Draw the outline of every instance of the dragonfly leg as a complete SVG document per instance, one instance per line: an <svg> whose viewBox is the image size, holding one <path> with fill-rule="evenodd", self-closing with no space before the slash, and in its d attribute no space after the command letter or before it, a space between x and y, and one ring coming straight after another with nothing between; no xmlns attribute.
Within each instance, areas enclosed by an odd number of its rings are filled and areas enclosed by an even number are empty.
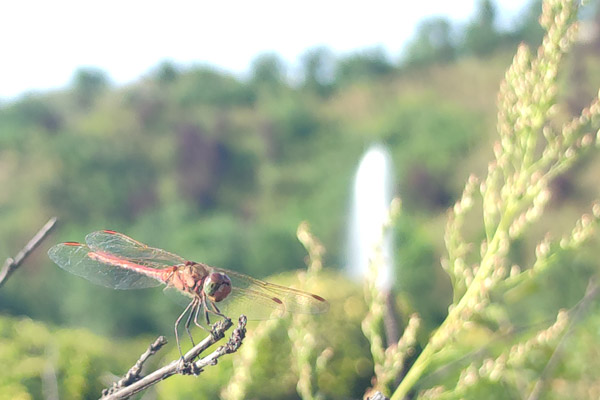
<svg viewBox="0 0 600 400"><path fill-rule="evenodd" d="M209 300L206 296L203 296L203 302L204 316L208 326L210 326L210 319L209 314L214 314L228 320L229 318L220 312L220 311L214 303L214 302ZM214 331L216 325L211 327L211 333L215 334Z"/></svg>
<svg viewBox="0 0 600 400"><path fill-rule="evenodd" d="M204 304L204 312L205 320L208 326L210 326L210 324L209 313L207 308Z"/></svg>
<svg viewBox="0 0 600 400"><path fill-rule="evenodd" d="M206 298L203 304L203 305L204 316L207 324L207 325L211 327L211 334L214 338L218 338L218 336L215 329L216 328L216 324L212 326L210 324L209 312L211 312L206 305Z"/></svg>
<svg viewBox="0 0 600 400"><path fill-rule="evenodd" d="M208 300L207 299L205 294L203 292L202 300L202 304L204 313L204 317L207 324L207 326L211 327L209 316L209 311L207 305Z"/></svg>
<svg viewBox="0 0 600 400"><path fill-rule="evenodd" d="M210 312L226 319L228 319L228 317L220 312L220 311L214 302L210 301L209 303L212 308L213 309L208 311Z"/></svg>
<svg viewBox="0 0 600 400"><path fill-rule="evenodd" d="M182 319L188 311L194 304L197 300L195 299L194 298L177 319L175 323L175 330L174 328L176 341L181 357L182 361L184 359L179 339L178 331L178 327Z"/></svg>
<svg viewBox="0 0 600 400"><path fill-rule="evenodd" d="M201 301L199 301L195 309L194 316L194 321L195 325L201 328L206 331L208 331L207 328L206 328L199 323L198 320L199 313L201 309L204 310L204 303Z"/></svg>
<svg viewBox="0 0 600 400"><path fill-rule="evenodd" d="M208 318L208 313L211 313L219 316L226 320L230 320L227 316L220 312L220 311L214 302L210 301L207 303L210 305L210 309L209 307L205 307L205 312L207 320ZM214 327L213 325L213 330L216 326L216 323Z"/></svg>
<svg viewBox="0 0 600 400"><path fill-rule="evenodd" d="M193 347L194 345L195 347L195 343L192 335L189 328L194 314L194 312L198 305L198 300L199 299L195 298L192 302L192 306L185 324L185 329L191 341Z"/></svg>

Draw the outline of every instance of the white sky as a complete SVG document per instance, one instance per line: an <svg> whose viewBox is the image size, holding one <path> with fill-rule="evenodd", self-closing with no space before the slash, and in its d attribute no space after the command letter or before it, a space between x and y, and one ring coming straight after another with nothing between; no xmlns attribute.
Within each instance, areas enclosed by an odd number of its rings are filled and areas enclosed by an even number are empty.
<svg viewBox="0 0 600 400"><path fill-rule="evenodd" d="M466 21L474 12L475 0L372 1L312 0L297 1L273 0L233 1L192 1L174 0L167 2L132 0L89 1L85 0L8 0L0 2L0 100L12 98L26 91L59 88L67 85L76 69L81 66L96 66L106 71L113 82L120 84L134 80L164 59L169 59L185 65L201 62L221 67L231 72L243 74L257 54L274 50L292 65L306 49L325 44L339 54L366 47L382 44L392 58L397 59L405 42L412 36L416 24L426 16L445 15L455 21ZM523 0L497 0L502 20L512 19L527 2Z"/></svg>

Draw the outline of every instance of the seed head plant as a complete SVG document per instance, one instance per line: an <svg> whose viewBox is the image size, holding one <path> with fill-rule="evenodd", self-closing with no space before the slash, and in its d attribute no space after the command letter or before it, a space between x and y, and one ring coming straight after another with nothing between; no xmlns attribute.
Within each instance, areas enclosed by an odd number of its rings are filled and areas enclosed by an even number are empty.
<svg viewBox="0 0 600 400"><path fill-rule="evenodd" d="M540 23L547 32L536 54L523 44L518 49L501 85L498 97L497 127L499 138L493 147L494 159L489 163L486 177L470 176L461 197L449 212L445 235L446 253L441 265L449 275L453 290L453 299L446 318L430 337L397 386L385 375L398 376L408 353L415 350L408 338L414 336L416 316L410 321L403 343L384 350L377 335L373 335L372 320L377 314L375 291L367 291L372 310L362 326L371 344L378 390L396 400L417 394L424 398L475 398L471 390L479 385L501 388L512 397L538 399L543 393L556 362L557 353L584 309L598 292L592 273L587 290L575 308L556 310L553 322L524 336L500 352L469 363L462 371L454 383L428 387L419 383L431 372L430 368L465 332L482 323L482 318L495 310L495 292L503 293L532 281L556 268L579 268L577 262L567 266L556 261L565 255L579 251L596 232L600 218L600 204L592 204L589 213L581 216L572 230L561 239L552 239L548 234L535 248L535 259L530 265L516 265L510 257L511 247L537 222L546 217L544 212L550 198L549 184L555 178L569 169L589 151L600 145L600 102L597 98L577 116L562 125L558 124L558 82L560 65L577 38L577 25L578 2L570 0L545 0ZM472 240L466 228L466 221L480 220L482 236ZM499 332L515 332L515 327L509 324L496 326ZM532 356L542 354L543 363L532 367ZM388 355L398 350L403 354Z"/></svg>

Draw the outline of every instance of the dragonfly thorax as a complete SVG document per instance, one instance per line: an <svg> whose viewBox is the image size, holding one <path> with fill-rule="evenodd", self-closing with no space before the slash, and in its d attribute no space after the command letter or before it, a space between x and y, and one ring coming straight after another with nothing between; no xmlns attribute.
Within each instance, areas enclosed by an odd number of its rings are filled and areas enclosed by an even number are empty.
<svg viewBox="0 0 600 400"><path fill-rule="evenodd" d="M165 271L167 276L165 280L167 284L192 295L201 297L205 296L210 300L214 302L219 302L226 298L231 291L231 280L226 274L219 272L213 272L211 267L204 264L188 261L186 264L173 267L170 272Z"/></svg>
<svg viewBox="0 0 600 400"><path fill-rule="evenodd" d="M165 274L164 281L170 286L193 295L200 295L203 285L202 285L209 274L208 268L201 264L189 262L187 264L171 267L171 271L167 270L163 272Z"/></svg>

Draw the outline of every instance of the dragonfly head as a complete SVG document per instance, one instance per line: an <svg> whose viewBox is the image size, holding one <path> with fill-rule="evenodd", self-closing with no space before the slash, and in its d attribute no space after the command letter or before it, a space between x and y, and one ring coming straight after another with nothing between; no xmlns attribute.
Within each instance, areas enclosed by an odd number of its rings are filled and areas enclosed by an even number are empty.
<svg viewBox="0 0 600 400"><path fill-rule="evenodd" d="M226 274L215 272L208 274L205 280L203 286L203 290L209 299L215 302L219 302L227 297L231 291L231 280Z"/></svg>

